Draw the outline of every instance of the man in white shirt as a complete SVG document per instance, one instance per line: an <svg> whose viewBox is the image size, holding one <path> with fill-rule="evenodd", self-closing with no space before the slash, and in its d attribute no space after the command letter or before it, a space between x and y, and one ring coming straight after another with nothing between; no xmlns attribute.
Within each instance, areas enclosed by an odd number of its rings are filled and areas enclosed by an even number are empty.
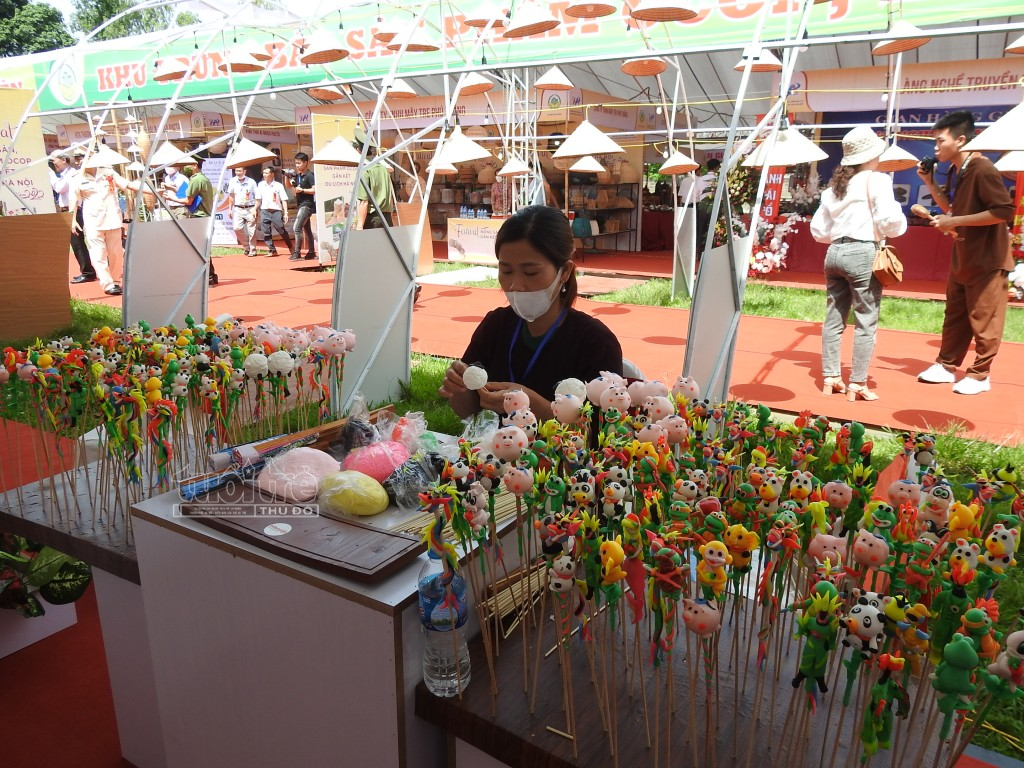
<svg viewBox="0 0 1024 768"><path fill-rule="evenodd" d="M247 176L244 167L236 167L235 174L228 185L227 193L232 202L233 209L233 228L238 242L244 249L244 254L248 256L256 256L255 237L257 229L256 224L255 208L257 203L257 183L251 178Z"/></svg>
<svg viewBox="0 0 1024 768"><path fill-rule="evenodd" d="M56 196L58 209L62 212L70 211L72 187L80 173L73 163L71 154L65 150L56 150L49 156L54 168L50 173L50 182ZM73 285L96 280L96 273L91 261L83 232L73 232L70 241L71 247L79 266L79 274L70 280ZM76 205L73 211L74 219L81 228L83 223L80 205Z"/></svg>
<svg viewBox="0 0 1024 768"><path fill-rule="evenodd" d="M188 178L182 174L176 166L167 166L160 191L172 193L162 195L171 214L176 218L188 218L188 206L176 198L183 197L188 184Z"/></svg>
<svg viewBox="0 0 1024 768"><path fill-rule="evenodd" d="M290 234L285 226L288 217L287 210L288 197L283 185L275 179L274 167L268 166L262 170L263 179L256 187L256 210L259 214L260 225L263 238L268 250L267 257L279 255L273 241L273 232L279 233L285 242L290 253L292 249L292 242Z"/></svg>
<svg viewBox="0 0 1024 768"><path fill-rule="evenodd" d="M677 183L677 191L679 207L694 208L696 204L703 196L703 191L705 186L704 177L698 177L692 172L678 178Z"/></svg>
<svg viewBox="0 0 1024 768"><path fill-rule="evenodd" d="M106 294L114 296L123 294L119 280L122 270L124 253L122 239L123 218L117 191L129 189L133 184L108 167L84 168L72 187L71 200L75 206L81 201L83 224L72 222L72 232L80 232L84 230L86 243L97 276Z"/></svg>

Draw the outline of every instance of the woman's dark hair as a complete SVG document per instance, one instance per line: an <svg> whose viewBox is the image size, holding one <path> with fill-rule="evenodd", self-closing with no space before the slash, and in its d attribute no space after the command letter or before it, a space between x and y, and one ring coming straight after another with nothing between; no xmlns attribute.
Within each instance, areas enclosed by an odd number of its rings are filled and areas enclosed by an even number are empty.
<svg viewBox="0 0 1024 768"><path fill-rule="evenodd" d="M846 195L849 182L857 172L860 166L845 166L841 165L836 167L829 182L829 186L837 200L842 200Z"/></svg>
<svg viewBox="0 0 1024 768"><path fill-rule="evenodd" d="M571 260L575 250L573 235L569 221L562 212L552 207L541 205L534 205L520 209L503 223L497 234L495 242L495 254L497 255L505 243L525 241L560 270ZM569 307L575 302L578 292L575 269L564 285L565 292L559 294L559 299L563 307Z"/></svg>

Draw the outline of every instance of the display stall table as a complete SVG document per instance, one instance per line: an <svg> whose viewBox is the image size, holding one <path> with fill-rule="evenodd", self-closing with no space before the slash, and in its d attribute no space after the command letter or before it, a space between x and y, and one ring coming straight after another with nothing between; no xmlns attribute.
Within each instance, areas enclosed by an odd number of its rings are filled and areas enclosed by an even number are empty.
<svg viewBox="0 0 1024 768"><path fill-rule="evenodd" d="M944 283L948 274L954 240L932 227L909 226L905 235L886 241L895 247L903 264L905 280L938 281ZM810 233L809 223L803 222L787 235L788 249L786 259L786 270L822 274L827 245L814 240Z"/></svg>
<svg viewBox="0 0 1024 768"><path fill-rule="evenodd" d="M155 683L163 724L168 764L180 766L285 766L299 761L309 765L359 764L389 766L442 766L444 742L436 731L412 715L413 688L422 679L420 626L416 590L419 558L387 578L371 584L331 574L279 556L179 514L177 494L166 494L134 506L133 521L141 575L145 586L145 616L151 642Z"/></svg>
<svg viewBox="0 0 1024 768"><path fill-rule="evenodd" d="M643 210L641 220L641 251L662 250L672 250L674 242L674 222L675 216L674 211Z"/></svg>
<svg viewBox="0 0 1024 768"><path fill-rule="evenodd" d="M231 532L231 521L217 522L194 516L195 507L211 504L203 498L183 506L177 493L169 493L134 505L132 515L140 574L145 587L145 611L168 766L265 766L350 764L439 768L445 764L444 734L414 715L415 687L422 679L422 640L416 580L427 554L407 557L375 576L353 570L351 578L295 553L319 536L323 550L345 554L350 560L371 559L373 554L348 543L349 534L341 527L333 535L321 518L265 518L268 534L260 544L252 527L244 537ZM420 533L429 514L391 509L363 521L381 532ZM515 511L510 498L495 508L499 535L512 535ZM486 689L486 667L482 653L472 656L473 684ZM252 509L264 509L268 497L251 488ZM512 568L515 560L515 539L505 544ZM281 541L281 547L268 546L271 539Z"/></svg>

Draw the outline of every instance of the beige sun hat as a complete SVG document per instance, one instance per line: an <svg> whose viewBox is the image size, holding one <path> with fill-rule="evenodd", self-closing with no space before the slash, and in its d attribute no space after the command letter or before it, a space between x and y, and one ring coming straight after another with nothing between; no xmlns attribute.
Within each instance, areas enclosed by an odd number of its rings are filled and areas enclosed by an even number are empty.
<svg viewBox="0 0 1024 768"><path fill-rule="evenodd" d="M844 136L842 144L843 148L843 157L840 165L847 166L855 166L869 161L881 155L886 150L886 143L869 126L858 126L850 131Z"/></svg>

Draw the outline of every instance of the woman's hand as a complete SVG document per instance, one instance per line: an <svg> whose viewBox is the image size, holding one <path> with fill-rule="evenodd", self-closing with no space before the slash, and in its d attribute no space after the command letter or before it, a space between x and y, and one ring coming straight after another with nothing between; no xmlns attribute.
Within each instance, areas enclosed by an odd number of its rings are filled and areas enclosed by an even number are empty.
<svg viewBox="0 0 1024 768"><path fill-rule="evenodd" d="M447 399L451 399L455 395L468 392L463 379L463 374L468 366L466 363L460 360L456 360L451 364L447 370L443 381L438 391L439 395Z"/></svg>
<svg viewBox="0 0 1024 768"><path fill-rule="evenodd" d="M488 382L486 386L478 391L481 407L485 409L491 410L501 415L505 415L504 400L505 393L510 390L518 390L524 388L511 382Z"/></svg>

